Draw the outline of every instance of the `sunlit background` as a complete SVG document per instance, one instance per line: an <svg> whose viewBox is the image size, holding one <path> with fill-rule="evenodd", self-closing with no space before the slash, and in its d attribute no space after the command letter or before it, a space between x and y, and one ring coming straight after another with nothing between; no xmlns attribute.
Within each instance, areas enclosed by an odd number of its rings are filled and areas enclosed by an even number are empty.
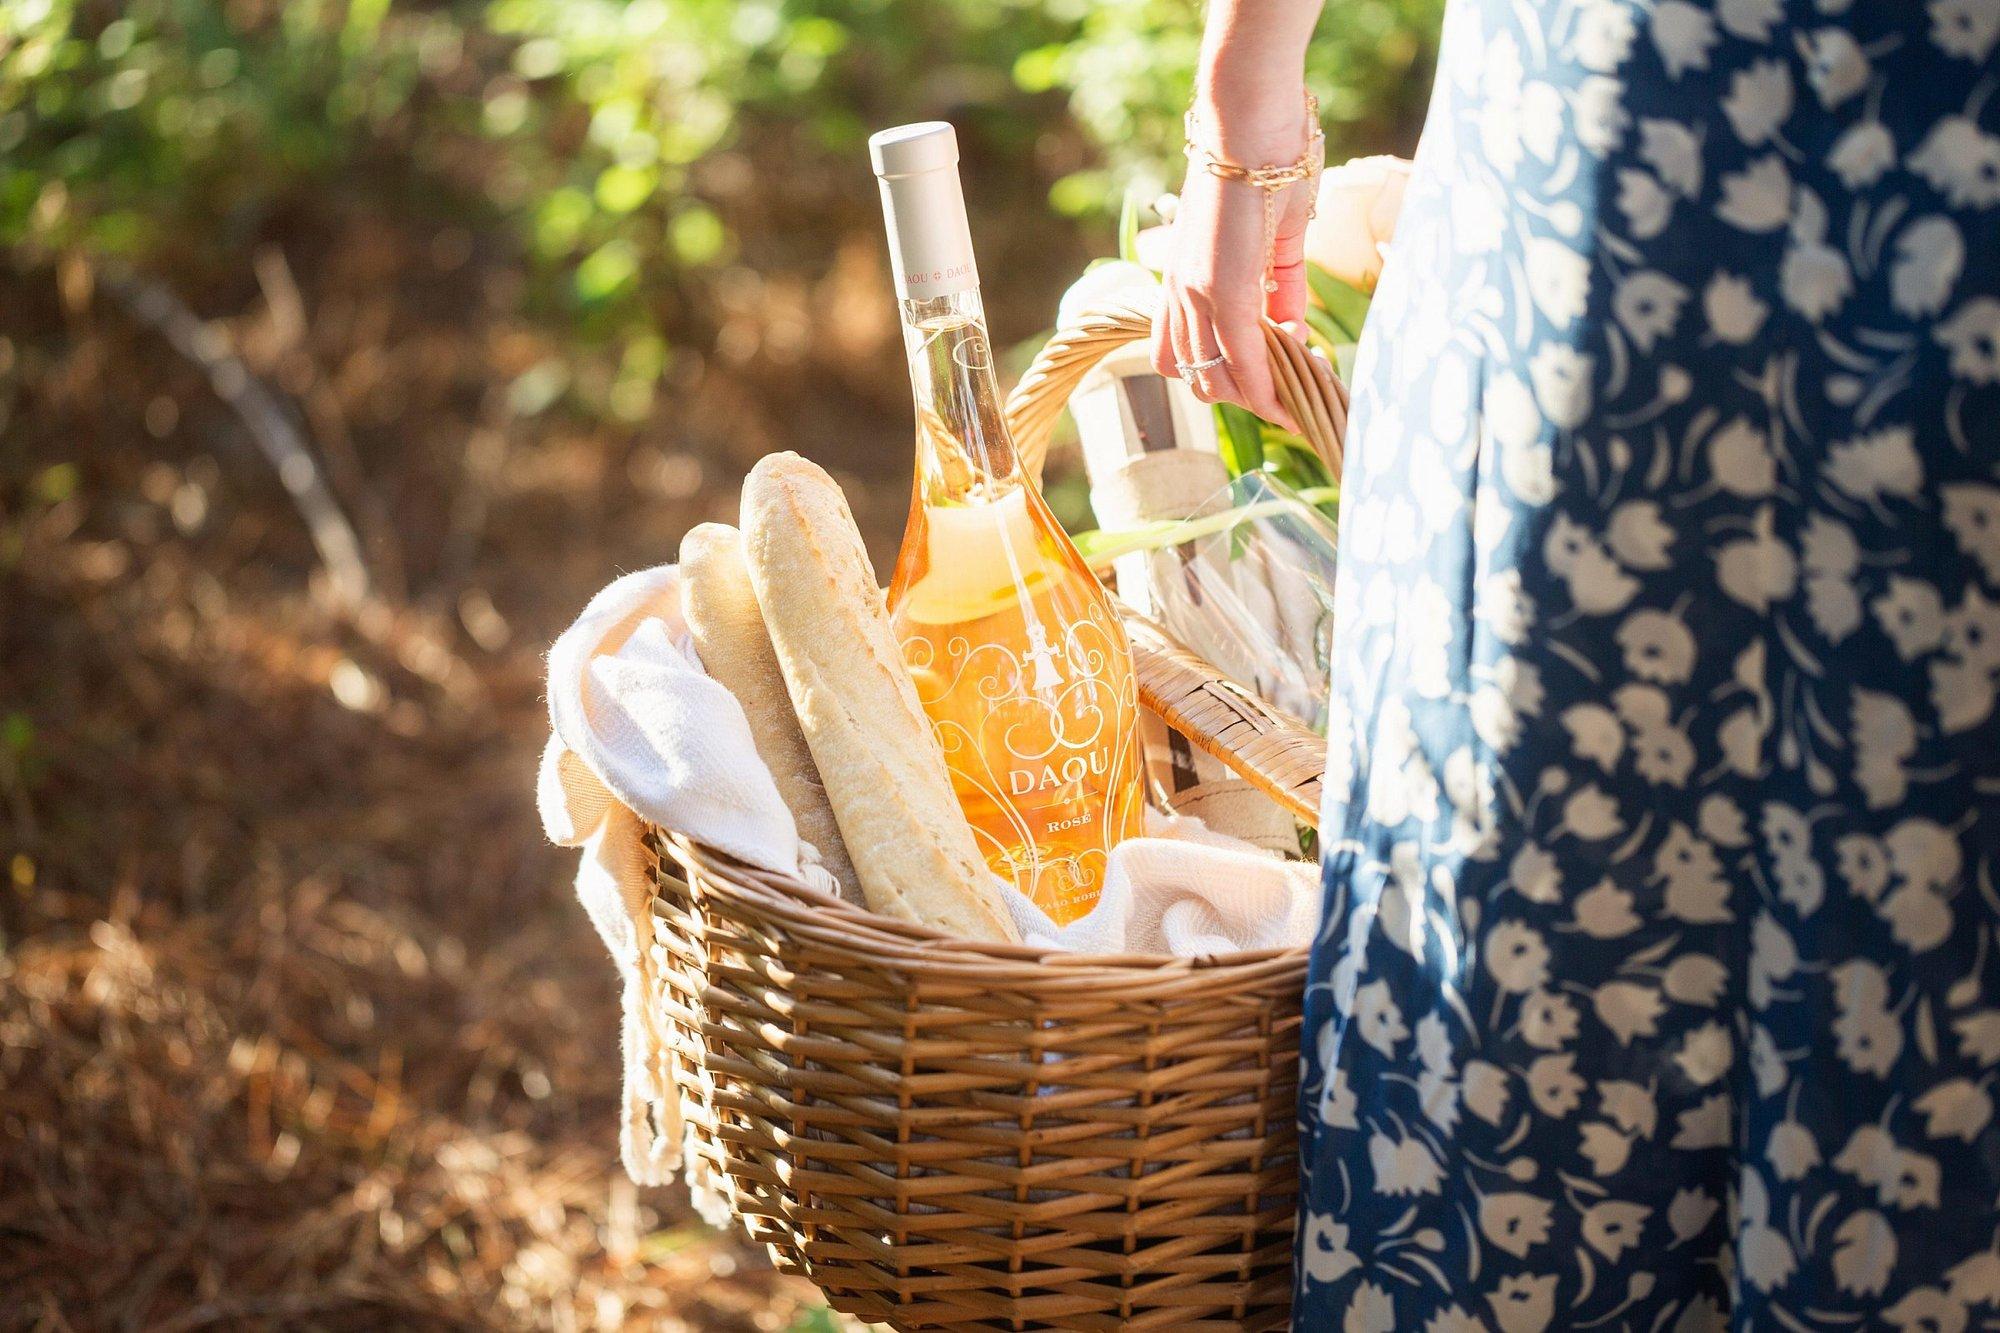
<svg viewBox="0 0 2000 1333"><path fill-rule="evenodd" d="M908 493L909 408L865 139L878 126L940 116L958 124L983 280L999 341L1027 352L1090 257L1111 251L1120 201L1173 187L1199 14L1186 0L502 0L493 4L8 0L0 4L0 773L0 1328L836 1328L806 1285L776 1278L756 1252L693 1221L678 1191L634 1191L615 1165L616 1015L611 971L533 817L530 778L543 737L539 655L592 591L616 573L669 559L686 526L734 514L740 476L763 451L798 448L846 483L879 562L894 550ZM1333 156L1410 149L1422 115L1440 0L1330 0L1309 65ZM1086 517L1074 474L1053 482L1067 518Z"/></svg>

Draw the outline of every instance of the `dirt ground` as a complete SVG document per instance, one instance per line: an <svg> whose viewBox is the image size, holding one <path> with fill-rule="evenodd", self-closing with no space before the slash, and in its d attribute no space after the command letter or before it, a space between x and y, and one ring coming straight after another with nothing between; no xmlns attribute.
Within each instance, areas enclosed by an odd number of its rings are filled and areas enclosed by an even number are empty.
<svg viewBox="0 0 2000 1333"><path fill-rule="evenodd" d="M836 468L882 560L896 543L906 496L909 409L873 237L806 281L734 280L713 345L676 363L648 420L616 429L528 401L536 367L564 366L581 386L604 370L521 314L521 280L471 236L391 225L359 213L260 246L247 270L177 275L173 285L227 347L297 415L367 550L378 593L358 612L338 607L292 503L208 379L82 264L0 270L0 1329L833 1329L810 1286L776 1276L759 1253L694 1221L679 1190L635 1191L616 1165L617 1024L611 966L568 891L570 857L544 843L531 805L534 763L546 734L540 656L587 596L616 573L669 559L687 525L734 514L736 480L766 448L797 447ZM1065 266L1052 266L1018 308L1051 312ZM1002 340L1033 332L1025 314L999 320Z"/></svg>

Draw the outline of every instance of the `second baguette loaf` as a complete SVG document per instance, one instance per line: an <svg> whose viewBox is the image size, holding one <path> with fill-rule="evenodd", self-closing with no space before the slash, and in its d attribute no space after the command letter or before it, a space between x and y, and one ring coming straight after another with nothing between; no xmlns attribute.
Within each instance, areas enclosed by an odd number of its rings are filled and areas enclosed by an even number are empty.
<svg viewBox="0 0 2000 1333"><path fill-rule="evenodd" d="M818 852L822 865L839 881L843 896L860 905L864 899L817 769L801 730L748 575L738 530L722 523L703 523L686 532L680 547L684 614L706 671L735 695L748 720L756 750L771 771L782 799L793 815L801 837Z"/></svg>
<svg viewBox="0 0 2000 1333"><path fill-rule="evenodd" d="M741 528L750 576L798 718L871 909L975 940L1018 942L1018 936L951 788L947 768L901 658L871 566L842 492L823 470L793 453L762 458L744 484Z"/></svg>

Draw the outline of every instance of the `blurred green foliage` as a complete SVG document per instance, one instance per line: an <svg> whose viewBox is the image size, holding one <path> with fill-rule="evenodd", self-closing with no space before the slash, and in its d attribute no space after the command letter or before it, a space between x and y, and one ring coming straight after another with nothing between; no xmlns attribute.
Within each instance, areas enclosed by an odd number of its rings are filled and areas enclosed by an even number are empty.
<svg viewBox="0 0 2000 1333"><path fill-rule="evenodd" d="M1025 49L1012 65L1016 84L1028 91L1059 90L1067 95L1069 111L1104 152L1103 166L1076 172L1056 183L1051 202L1066 214L1097 212L1126 187L1145 195L1176 187L1181 173L1182 113L1188 104L1201 34L1199 5L1188 0L1052 0L1048 7L1074 15L1074 25L1058 41ZM1423 118L1444 0L1328 0L1307 54L1308 89L1318 97L1328 137L1328 161L1403 146Z"/></svg>
<svg viewBox="0 0 2000 1333"><path fill-rule="evenodd" d="M1054 180L1050 203L1068 215L1108 214L1129 183L1164 189L1178 176L1179 131L1200 29L1195 0L393 0L5 0L0 5L0 242L30 255L75 250L142 261L178 251L227 251L280 210L371 182L396 181L418 207L478 209L515 231L560 313L619 336L640 375L662 360L660 302L677 281L731 261L750 224L825 244L812 218L746 217L725 202L718 180L839 173L857 179L867 130L922 115L974 121L987 154L1013 159L1021 179L1048 178L1036 151L1067 114L1098 149L1096 162ZM1335 157L1406 135L1417 120L1442 0L1334 0L1311 51L1310 78L1322 100Z"/></svg>

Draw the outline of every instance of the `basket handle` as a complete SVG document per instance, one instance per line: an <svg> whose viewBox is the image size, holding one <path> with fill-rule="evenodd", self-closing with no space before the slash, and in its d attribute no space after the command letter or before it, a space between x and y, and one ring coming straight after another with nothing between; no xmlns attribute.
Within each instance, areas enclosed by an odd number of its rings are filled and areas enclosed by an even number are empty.
<svg viewBox="0 0 2000 1333"><path fill-rule="evenodd" d="M1142 701L1176 729L1300 819L1310 822L1317 818L1326 742L1300 722L1223 676L1149 619L1123 607ZM1039 479L1053 427L1078 383L1111 351L1150 336L1158 304L1156 292L1096 305L1048 341L1007 399L1005 414L1019 462ZM1323 358L1313 355L1266 318L1264 328L1278 397L1336 480L1341 475L1348 410L1348 392Z"/></svg>
<svg viewBox="0 0 2000 1333"><path fill-rule="evenodd" d="M1159 302L1157 290L1095 305L1049 339L1009 395L1005 407L1006 423L1020 463L1039 482L1053 428L1078 384L1106 355L1130 343L1150 338ZM1323 357L1316 356L1267 318L1262 321L1277 396L1334 478L1341 476L1349 402L1347 390Z"/></svg>
<svg viewBox="0 0 2000 1333"><path fill-rule="evenodd" d="M1327 741L1297 720L1221 674L1147 617L1120 604L1131 645L1141 701L1202 750L1208 752L1299 819L1309 824L1317 821Z"/></svg>

